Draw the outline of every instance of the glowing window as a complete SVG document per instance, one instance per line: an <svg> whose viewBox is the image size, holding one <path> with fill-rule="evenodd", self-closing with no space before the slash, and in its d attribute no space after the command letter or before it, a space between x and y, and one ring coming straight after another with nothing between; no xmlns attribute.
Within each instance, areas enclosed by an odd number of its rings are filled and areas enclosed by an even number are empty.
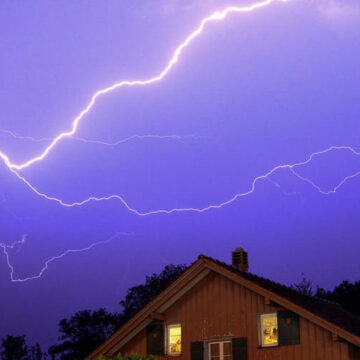
<svg viewBox="0 0 360 360"><path fill-rule="evenodd" d="M180 323L175 325L168 325L167 328L167 353L170 354L177 354L181 353L181 327Z"/></svg>
<svg viewBox="0 0 360 360"><path fill-rule="evenodd" d="M276 346L278 345L278 324L277 313L274 313L270 314L264 314L260 315L260 342L261 346L265 347Z"/></svg>

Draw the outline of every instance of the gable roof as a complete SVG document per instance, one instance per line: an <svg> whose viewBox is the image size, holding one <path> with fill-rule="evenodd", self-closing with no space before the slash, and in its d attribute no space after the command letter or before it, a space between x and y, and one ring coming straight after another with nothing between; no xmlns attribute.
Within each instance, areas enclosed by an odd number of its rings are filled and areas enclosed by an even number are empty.
<svg viewBox="0 0 360 360"><path fill-rule="evenodd" d="M289 287L253 274L239 270L229 265L214 259L201 255L200 257L212 262L270 291L275 293L280 296L285 298L309 311L355 335L360 337L360 317L347 311L338 304L315 297L303 294Z"/></svg>
<svg viewBox="0 0 360 360"><path fill-rule="evenodd" d="M355 345L360 347L360 318L346 311L338 305L324 300L302 294L286 286L253 274L239 270L229 265L201 254L194 263L167 288L163 291L138 312L106 341L85 359L96 360L100 355L107 354L111 356L115 355L119 349L155 319L163 319L163 313L194 286L211 272L217 273L253 291L267 299L293 312Z"/></svg>

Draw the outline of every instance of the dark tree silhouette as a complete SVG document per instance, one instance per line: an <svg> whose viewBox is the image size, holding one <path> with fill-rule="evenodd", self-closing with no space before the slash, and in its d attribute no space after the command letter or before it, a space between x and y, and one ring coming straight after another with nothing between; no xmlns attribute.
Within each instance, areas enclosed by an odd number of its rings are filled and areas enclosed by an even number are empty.
<svg viewBox="0 0 360 360"><path fill-rule="evenodd" d="M104 309L100 309L95 311L85 310L75 313L69 320L64 319L59 322L59 330L61 335L58 339L62 342L49 348L49 354L54 358L59 358L63 360L82 360L97 347L105 341L118 327L120 323L121 315L114 313L109 313Z"/></svg>
<svg viewBox="0 0 360 360"><path fill-rule="evenodd" d="M28 353L27 359L32 360L43 360L47 359L47 354L42 352L41 348L39 344L37 344L33 346L32 345Z"/></svg>
<svg viewBox="0 0 360 360"><path fill-rule="evenodd" d="M61 336L59 337L60 343L49 348L49 354L55 358L59 358L62 360L80 360L90 353L101 344L119 327L163 290L167 287L188 268L184 265L168 265L163 269L161 273L147 277L144 284L132 287L127 292L125 299L120 302L123 309L123 313L109 313L102 309L95 311L81 311L72 316L69 320L65 319L61 320L59 324L59 329Z"/></svg>
<svg viewBox="0 0 360 360"><path fill-rule="evenodd" d="M187 265L167 265L160 274L154 274L145 278L145 283L130 288L127 292L125 299L119 302L123 309L123 313L111 313L103 309L94 311L86 310L75 313L70 319L64 319L59 322L59 330L61 334L59 338L60 343L49 348L49 353L53 359L70 360L82 360L97 347L103 343L106 339L126 321L166 288L187 269ZM360 315L360 281L353 283L345 280L331 291L317 287L316 292L312 282L303 276L302 281L291 286L294 290L309 296L314 296L336 302L349 311ZM13 336L9 335L1 341L0 351L2 360L43 360L47 358L47 354L42 352L39 344L28 348L25 336ZM115 360L156 360L139 354L122 358L120 354Z"/></svg>
<svg viewBox="0 0 360 360"><path fill-rule="evenodd" d="M131 288L128 290L126 296L124 300L120 301L120 304L123 308L123 321L125 321L131 317L142 308L156 296L162 292L166 288L187 269L187 265L181 264L179 265L169 265L164 268L160 274L155 274L146 277L145 283Z"/></svg>
<svg viewBox="0 0 360 360"><path fill-rule="evenodd" d="M24 336L13 336L9 335L5 338L2 338L1 343L1 354L2 360L23 360L27 357L28 353L28 349L26 343L26 337Z"/></svg>
<svg viewBox="0 0 360 360"><path fill-rule="evenodd" d="M30 350L26 343L26 336L14 336L8 335L7 337L2 339L0 348L1 350L1 360L41 360L46 359L46 355L42 351L39 344L30 347Z"/></svg>
<svg viewBox="0 0 360 360"><path fill-rule="evenodd" d="M306 278L304 274L302 274L302 279L299 283L291 285L291 289L292 288L300 293L305 295L312 296L314 295L314 290L313 283L309 280Z"/></svg>
<svg viewBox="0 0 360 360"><path fill-rule="evenodd" d="M338 304L348 311L358 315L360 315L360 281L352 283L348 281L344 281L339 285L334 288L334 290L326 290L320 287L317 287L315 292L314 288L313 283L304 276L303 275L302 281L299 283L291 285L291 288L305 295L312 296L333 302Z"/></svg>
<svg viewBox="0 0 360 360"><path fill-rule="evenodd" d="M315 295L317 296L337 303L347 310L356 314L360 315L360 281L352 283L348 281L343 281L340 285L336 286L333 291L327 291L319 287Z"/></svg>

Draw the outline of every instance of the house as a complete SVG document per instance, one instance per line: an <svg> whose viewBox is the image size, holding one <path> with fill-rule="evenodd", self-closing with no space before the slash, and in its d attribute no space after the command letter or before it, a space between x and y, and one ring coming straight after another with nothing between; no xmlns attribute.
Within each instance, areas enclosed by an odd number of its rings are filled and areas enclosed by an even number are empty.
<svg viewBox="0 0 360 360"><path fill-rule="evenodd" d="M252 274L248 272L247 253L242 249L236 249L232 255L233 262L232 266L202 255L176 280L135 315L104 343L88 356L87 360L96 360L101 356L111 357L119 353L125 355L133 353L155 354L161 360L169 359L174 357L178 360L333 360L351 360L360 359L360 318L347 312L336 304L301 294L288 287Z"/></svg>

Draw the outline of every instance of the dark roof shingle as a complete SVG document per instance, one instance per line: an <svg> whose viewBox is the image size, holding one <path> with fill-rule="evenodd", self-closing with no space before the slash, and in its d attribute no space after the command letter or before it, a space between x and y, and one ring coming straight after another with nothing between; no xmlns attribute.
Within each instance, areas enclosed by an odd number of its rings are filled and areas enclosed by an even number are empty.
<svg viewBox="0 0 360 360"><path fill-rule="evenodd" d="M258 285L286 299L320 317L332 323L357 336L360 336L360 317L343 309L340 305L315 297L302 294L295 290L289 287L267 279L248 272L241 271L223 262L201 254L198 259L206 259L217 264Z"/></svg>

